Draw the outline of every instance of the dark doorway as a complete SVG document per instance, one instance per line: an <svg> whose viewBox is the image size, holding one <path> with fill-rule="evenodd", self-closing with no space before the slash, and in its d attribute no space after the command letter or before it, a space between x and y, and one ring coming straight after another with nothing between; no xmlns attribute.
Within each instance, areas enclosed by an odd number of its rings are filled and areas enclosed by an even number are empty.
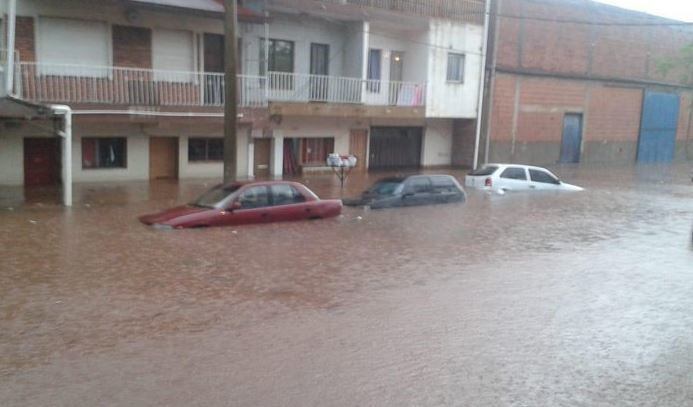
<svg viewBox="0 0 693 407"><path fill-rule="evenodd" d="M270 173L270 161L271 139L267 138L257 138L253 140L254 146L253 168L255 177L259 177L261 178L268 177Z"/></svg>
<svg viewBox="0 0 693 407"><path fill-rule="evenodd" d="M423 129L419 127L375 127L371 129L370 143L369 147L370 151L369 168L374 169L415 168L420 167L421 159Z"/></svg>
<svg viewBox="0 0 693 407"><path fill-rule="evenodd" d="M311 76L310 81L310 99L316 101L327 101L328 99L329 81L327 76L329 75L329 45L325 44L311 43L310 62L310 72Z"/></svg>
<svg viewBox="0 0 693 407"><path fill-rule="evenodd" d="M283 175L294 175L298 174L300 170L299 165L300 139L296 138L285 138L283 142Z"/></svg>
<svg viewBox="0 0 693 407"><path fill-rule="evenodd" d="M560 159L560 163L579 163L580 161L582 138L582 114L565 114L563 124L563 129Z"/></svg>
<svg viewBox="0 0 693 407"><path fill-rule="evenodd" d="M680 105L679 95L666 93L647 91L644 96L640 134L638 142L637 161L641 163L669 163L673 161L676 147L676 135L678 124Z"/></svg>
<svg viewBox="0 0 693 407"><path fill-rule="evenodd" d="M58 138L24 138L24 185L29 186L53 185L58 183L60 179L60 146Z"/></svg>
<svg viewBox="0 0 693 407"><path fill-rule="evenodd" d="M204 94L205 100L205 104L218 105L223 104L224 91L223 74L225 69L224 48L224 35L204 33L204 55L205 89Z"/></svg>

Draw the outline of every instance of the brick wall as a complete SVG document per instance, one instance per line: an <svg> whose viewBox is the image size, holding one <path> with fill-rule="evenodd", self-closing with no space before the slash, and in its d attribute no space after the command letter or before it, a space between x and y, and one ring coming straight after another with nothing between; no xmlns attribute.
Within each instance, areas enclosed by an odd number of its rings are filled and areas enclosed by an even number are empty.
<svg viewBox="0 0 693 407"><path fill-rule="evenodd" d="M16 16L16 28L15 47L19 52L20 60L26 62L32 62L36 60L34 21L33 17L28 17Z"/></svg>
<svg viewBox="0 0 693 407"><path fill-rule="evenodd" d="M114 66L151 69L152 65L152 39L151 30L146 28L127 26L115 25L112 27L113 49L113 56Z"/></svg>
<svg viewBox="0 0 693 407"><path fill-rule="evenodd" d="M493 97L493 109L490 128L491 140L498 141L507 141L512 140L512 129L516 83L519 79L512 75L498 74L495 81L495 89Z"/></svg>
<svg viewBox="0 0 693 407"><path fill-rule="evenodd" d="M582 138L587 142L624 141L637 142L639 134L643 94L642 89L633 89L612 87L594 86L590 89L589 102L586 118L586 127Z"/></svg>
<svg viewBox="0 0 693 407"><path fill-rule="evenodd" d="M664 76L657 69L658 62L679 52L683 45L693 42L693 31L675 27L649 26L624 26L592 25L536 20L531 18L554 20L571 20L608 22L661 23L669 20L617 8L587 0L503 0L501 14L508 16L524 16L530 19L499 17L498 66L502 69L519 69L588 77L601 77L636 80L659 80L676 83L682 80L681 72L675 70Z"/></svg>
<svg viewBox="0 0 693 407"><path fill-rule="evenodd" d="M544 78L518 77L506 74L499 74L496 80L491 135L493 141L510 141L514 132L516 142L552 142L561 143L563 118L566 113L583 113L585 125L582 136L586 142L624 141L637 142L639 134L643 89L606 86L598 82L572 81ZM680 133L685 135L689 99L682 99L682 109L680 125ZM519 93L519 102L516 110L514 102L516 89ZM513 118L517 116L515 129L513 129Z"/></svg>

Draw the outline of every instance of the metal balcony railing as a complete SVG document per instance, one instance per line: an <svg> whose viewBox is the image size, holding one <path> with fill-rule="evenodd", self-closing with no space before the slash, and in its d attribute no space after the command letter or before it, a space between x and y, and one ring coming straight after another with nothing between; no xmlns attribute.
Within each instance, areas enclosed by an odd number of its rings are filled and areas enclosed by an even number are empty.
<svg viewBox="0 0 693 407"><path fill-rule="evenodd" d="M381 9L415 15L462 20L475 23L482 24L484 20L485 4L485 0L321 0L326 2L340 4L347 4Z"/></svg>
<svg viewBox="0 0 693 407"><path fill-rule="evenodd" d="M144 106L187 106L220 107L224 105L224 73L189 72L132 68L32 63L24 62L18 64L17 86L21 97L27 100L38 102L129 105ZM425 83L407 82L367 81L354 78L275 72L269 72L267 76L237 75L238 105L242 107L265 107L269 101L296 102L313 102L405 106L423 106L425 102Z"/></svg>

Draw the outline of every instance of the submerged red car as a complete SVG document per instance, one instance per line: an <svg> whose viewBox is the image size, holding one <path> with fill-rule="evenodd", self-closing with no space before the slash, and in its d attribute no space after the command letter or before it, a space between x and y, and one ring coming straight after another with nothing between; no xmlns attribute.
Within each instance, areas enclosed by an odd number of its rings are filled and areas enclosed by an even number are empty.
<svg viewBox="0 0 693 407"><path fill-rule="evenodd" d="M192 203L163 211L158 213L141 216L139 220L145 224L164 229L221 226L326 218L338 216L342 209L342 200L321 200L309 189L300 183L283 181L269 181L265 182L234 183L216 186L202 195Z"/></svg>

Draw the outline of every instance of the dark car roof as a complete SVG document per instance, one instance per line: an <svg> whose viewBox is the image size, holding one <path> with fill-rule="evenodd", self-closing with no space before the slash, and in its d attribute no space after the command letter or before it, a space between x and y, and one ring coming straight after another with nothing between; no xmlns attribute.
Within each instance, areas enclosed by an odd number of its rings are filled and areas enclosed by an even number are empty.
<svg viewBox="0 0 693 407"><path fill-rule="evenodd" d="M303 184L296 182L292 181L276 180L268 180L264 181L238 181L232 182L225 184L221 184L217 185L225 188L230 187L241 187L251 185L256 185L260 186L263 185L276 185L283 184L304 186Z"/></svg>

